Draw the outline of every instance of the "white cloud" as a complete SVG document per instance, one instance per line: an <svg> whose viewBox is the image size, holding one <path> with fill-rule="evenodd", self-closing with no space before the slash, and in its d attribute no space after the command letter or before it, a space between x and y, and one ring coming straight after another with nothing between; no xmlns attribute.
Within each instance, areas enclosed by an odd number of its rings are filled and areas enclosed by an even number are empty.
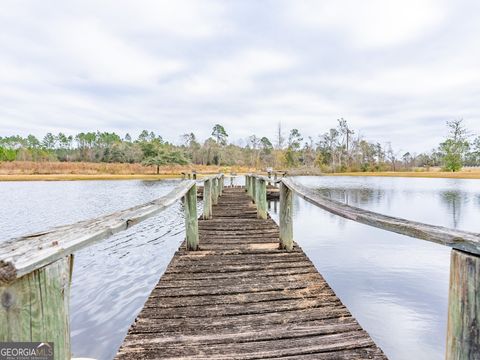
<svg viewBox="0 0 480 360"><path fill-rule="evenodd" d="M336 125L336 118L344 117L367 138L381 142L391 141L394 147L417 151L430 150L443 134L445 120L462 115L473 132L480 133L480 74L478 70L480 24L475 17L480 7L475 0L452 2L429 0L307 1L297 0L273 1L269 7L254 1L237 2L182 0L178 1L152 0L143 1L109 0L100 2L89 0L65 2L53 0L39 2L4 0L0 5L0 136L20 132L24 135L31 132L41 136L46 131L102 130L137 133L144 128L152 129L173 142L182 132L195 131L200 138L208 136L214 123L223 123L233 140L252 134L273 136L278 122L282 122L285 131L296 126L306 136L315 136ZM421 135L431 132L428 139Z"/></svg>
<svg viewBox="0 0 480 360"><path fill-rule="evenodd" d="M217 59L212 60L204 70L185 81L184 90L192 95L211 96L220 94L233 93L252 91L257 84L257 78L262 76L277 73L280 77L282 71L287 71L295 65L296 61L292 55L273 50L259 49L248 49L244 51L225 58Z"/></svg>
<svg viewBox="0 0 480 360"><path fill-rule="evenodd" d="M331 0L327 1L305 0L300 0L293 2L289 2L290 6L287 11L287 15L298 25L323 29L327 32L335 32L346 35L355 46L368 48L395 45L418 39L419 36L423 36L442 21L446 14L445 5L439 0L424 0L420 1L412 0L369 0L365 1L349 0Z"/></svg>

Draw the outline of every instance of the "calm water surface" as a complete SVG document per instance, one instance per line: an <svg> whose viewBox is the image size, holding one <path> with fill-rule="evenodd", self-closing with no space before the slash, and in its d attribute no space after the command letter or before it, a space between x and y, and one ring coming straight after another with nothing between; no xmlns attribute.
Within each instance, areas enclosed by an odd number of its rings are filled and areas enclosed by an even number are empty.
<svg viewBox="0 0 480 360"><path fill-rule="evenodd" d="M391 359L442 359L444 355L449 265L449 249L433 244L355 223L330 214L296 197L294 201L294 236L344 303ZM72 335L74 356L87 356L99 359L111 359L120 345L129 327L184 236L183 211L181 204L176 204L165 212L107 240L76 253L71 299ZM151 200L165 194L175 186L176 180L152 181L0 182L0 220L1 240L59 225L95 217ZM298 177L298 181L315 188L324 195L357 206L387 214L440 225L480 232L478 217L480 207L480 180L349 177ZM276 206L272 202L270 213L277 220Z"/></svg>

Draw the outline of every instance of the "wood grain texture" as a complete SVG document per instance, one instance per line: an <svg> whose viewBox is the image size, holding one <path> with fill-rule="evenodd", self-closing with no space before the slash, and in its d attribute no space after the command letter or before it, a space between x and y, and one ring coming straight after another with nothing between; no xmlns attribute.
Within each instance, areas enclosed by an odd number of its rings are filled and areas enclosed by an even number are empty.
<svg viewBox="0 0 480 360"><path fill-rule="evenodd" d="M293 243L292 252L278 250L279 228L271 218L261 219L256 218L256 208L243 188L224 188L224 194L213 208L213 220L199 220L201 251L187 252L182 245L177 252L134 323L117 355L117 359L261 359L274 358L309 359L387 359L341 302L297 244Z"/></svg>
<svg viewBox="0 0 480 360"><path fill-rule="evenodd" d="M185 206L185 221L186 243L187 250L197 250L199 245L198 221L197 216L197 194L196 185L194 184L188 191L185 195L184 208Z"/></svg>
<svg viewBox="0 0 480 360"><path fill-rule="evenodd" d="M206 179L204 183L203 198L204 205L203 216L203 220L207 220L212 218L212 179Z"/></svg>
<svg viewBox="0 0 480 360"><path fill-rule="evenodd" d="M29 342L54 342L54 354L56 360L70 359L69 299L72 263L72 256L66 256L49 265L22 277L8 284L0 285L0 342L14 341Z"/></svg>
<svg viewBox="0 0 480 360"><path fill-rule="evenodd" d="M82 221L71 225L57 227L50 230L21 237L1 242L0 255L0 284L10 282L58 260L94 242L107 238L116 233L124 230L166 209L182 197L195 185L195 181L187 180L182 182L167 195L153 201L91 220Z"/></svg>
<svg viewBox="0 0 480 360"><path fill-rule="evenodd" d="M293 217L292 213L293 209L293 194L291 189L287 187L284 183L280 183L280 212L279 216L280 228L280 248L289 251L293 250Z"/></svg>
<svg viewBox="0 0 480 360"><path fill-rule="evenodd" d="M385 215L366 210L324 197L314 190L298 183L289 178L282 178L282 183L292 190L299 196L311 203L327 211L353 221L416 238L437 243L470 253L480 255L480 235L475 233L417 222Z"/></svg>
<svg viewBox="0 0 480 360"><path fill-rule="evenodd" d="M462 359L476 360L480 360L480 257L462 252L457 250L452 250L451 257L448 321L447 332L447 339L446 360L458 360Z"/></svg>
<svg viewBox="0 0 480 360"><path fill-rule="evenodd" d="M266 184L265 180L261 179L257 179L257 192L256 197L257 213L257 217L261 219L267 219L267 195Z"/></svg>

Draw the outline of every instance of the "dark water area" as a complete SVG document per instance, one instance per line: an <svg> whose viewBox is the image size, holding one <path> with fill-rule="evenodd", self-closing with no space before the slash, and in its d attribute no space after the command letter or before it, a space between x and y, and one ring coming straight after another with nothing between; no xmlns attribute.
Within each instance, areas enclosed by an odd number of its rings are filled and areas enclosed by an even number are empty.
<svg viewBox="0 0 480 360"><path fill-rule="evenodd" d="M294 197L294 236L343 302L391 359L444 359L449 269L449 248L373 228L340 218ZM112 359L135 317L184 237L183 204L178 203L162 213L128 230L76 253L71 296L72 344L74 356ZM151 200L168 193L176 184L178 180L146 181L0 182L0 241L10 238L106 214ZM349 177L297 177L298 181L313 187L326 196L374 211L424 222L479 232L480 180ZM270 215L277 220L276 204L271 203Z"/></svg>

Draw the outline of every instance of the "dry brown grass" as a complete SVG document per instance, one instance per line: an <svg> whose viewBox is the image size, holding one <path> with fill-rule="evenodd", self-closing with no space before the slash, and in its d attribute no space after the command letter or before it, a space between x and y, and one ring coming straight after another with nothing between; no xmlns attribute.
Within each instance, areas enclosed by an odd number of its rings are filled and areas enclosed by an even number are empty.
<svg viewBox="0 0 480 360"><path fill-rule="evenodd" d="M155 179L181 176L181 172L190 172L194 170L199 174L220 173L218 172L228 173L232 172L239 173L244 173L254 171L252 168L235 166L231 167L199 165L170 165L160 167L160 174L157 176L155 167L147 167L140 164L98 163L70 162L39 162L16 161L12 162L0 162L0 180L5 181L12 180L86 180L90 179L94 180L115 179Z"/></svg>
<svg viewBox="0 0 480 360"><path fill-rule="evenodd" d="M407 171L399 172L358 172L338 173L324 174L330 176L366 176L389 177L404 177L427 178L448 178L471 179L480 179L480 169L467 169L457 172L431 171L417 171L405 172Z"/></svg>

